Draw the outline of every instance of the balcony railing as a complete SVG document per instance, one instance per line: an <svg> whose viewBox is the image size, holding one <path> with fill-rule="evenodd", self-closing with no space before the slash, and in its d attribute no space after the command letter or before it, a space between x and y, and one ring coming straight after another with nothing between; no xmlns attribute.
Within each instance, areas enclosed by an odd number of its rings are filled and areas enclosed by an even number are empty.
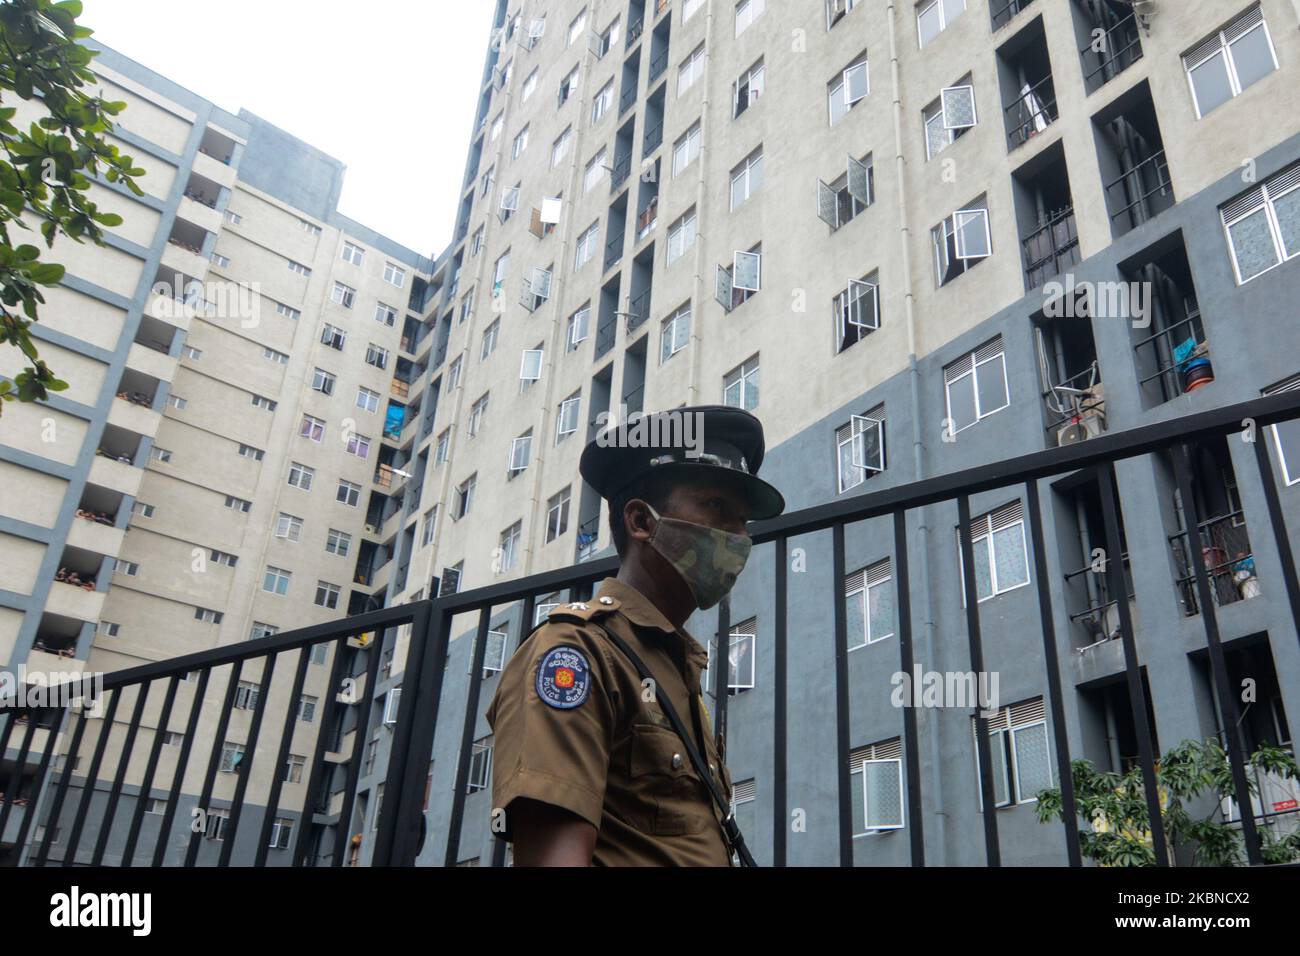
<svg viewBox="0 0 1300 956"><path fill-rule="evenodd" d="M661 121L649 129L646 134L643 147L643 157L647 157L662 145L663 137L663 122Z"/></svg>
<svg viewBox="0 0 1300 956"><path fill-rule="evenodd" d="M640 327L649 317L652 288L648 287L631 299L628 306L627 329L629 335Z"/></svg>
<svg viewBox="0 0 1300 956"><path fill-rule="evenodd" d="M648 207L638 214L637 225L637 242L647 237L657 227L658 197L654 197Z"/></svg>
<svg viewBox="0 0 1300 956"><path fill-rule="evenodd" d="M1117 601L1111 597L1110 582L1104 567L1098 569L1091 564L1063 575L1068 586L1077 581L1084 587L1088 596L1084 608L1068 613L1071 623L1082 624L1093 638L1092 643L1099 643L1119 638L1121 634ZM1122 556L1124 579L1128 584L1127 591L1131 603L1135 595L1132 589L1129 554L1125 552Z"/></svg>
<svg viewBox="0 0 1300 956"><path fill-rule="evenodd" d="M1258 596L1261 591L1243 511L1234 512L1199 523L1199 546L1193 550L1186 530L1168 537L1180 573L1176 581L1185 612L1189 617L1199 614L1201 605L1198 594L1196 561L1198 557L1210 582L1209 593L1214 605L1220 607Z"/></svg>
<svg viewBox="0 0 1300 956"><path fill-rule="evenodd" d="M577 552L576 559L580 562L590 560L599 548L599 528L600 518L598 514L579 526L577 536Z"/></svg>
<svg viewBox="0 0 1300 956"><path fill-rule="evenodd" d="M622 258L625 239L621 229L616 235L607 242L604 263L605 270L609 270L619 262Z"/></svg>
<svg viewBox="0 0 1300 956"><path fill-rule="evenodd" d="M1050 74L1034 84L1021 90L1014 102L1005 107L1006 124L1009 150L1014 150L1047 129L1059 116L1052 77Z"/></svg>
<svg viewBox="0 0 1300 956"><path fill-rule="evenodd" d="M1022 241L1027 287L1031 290L1036 289L1049 279L1066 271L1080 260L1077 229L1073 208L1067 207L1057 211L1033 233Z"/></svg>
<svg viewBox="0 0 1300 956"><path fill-rule="evenodd" d="M1136 15L1131 13L1098 37L1094 36L1090 43L1080 50L1085 72L1084 77L1085 87L1088 93L1094 92L1143 57Z"/></svg>
<svg viewBox="0 0 1300 956"><path fill-rule="evenodd" d="M1140 361L1155 367L1155 371L1139 380L1138 384L1140 391L1153 382L1160 388L1161 403L1183 395L1189 383L1187 374L1192 360L1209 356L1200 311L1196 301L1190 299L1185 302L1186 317L1138 341L1133 348ZM1179 348L1185 348L1188 341L1193 342L1193 349L1187 358L1181 358ZM1206 384L1205 375L1198 375L1195 382ZM1211 371L1209 382L1214 379Z"/></svg>
<svg viewBox="0 0 1300 956"><path fill-rule="evenodd" d="M623 90L620 99L620 116L626 113L635 103L637 99L638 87L634 81L632 84Z"/></svg>
<svg viewBox="0 0 1300 956"><path fill-rule="evenodd" d="M1165 152L1161 150L1133 167L1104 187L1111 220L1118 234L1126 233L1174 205L1175 199Z"/></svg>
<svg viewBox="0 0 1300 956"><path fill-rule="evenodd" d="M1033 0L1010 0L1004 4L999 3L995 0L991 6L992 28L995 31L1006 25L1013 17L1030 4Z"/></svg>
<svg viewBox="0 0 1300 956"><path fill-rule="evenodd" d="M638 42L642 35L644 27L644 20L642 19L630 25L626 40L625 47L628 51Z"/></svg>
<svg viewBox="0 0 1300 956"><path fill-rule="evenodd" d="M669 52L666 46L662 51L651 60L649 70L648 83L653 84L663 73L668 66L669 58Z"/></svg>
<svg viewBox="0 0 1300 956"><path fill-rule="evenodd" d="M74 704L21 707L0 701L0 752L14 752L12 780L0 802L0 833L13 818L18 838L3 850L9 860L31 864L267 865L268 861L303 866L388 865L459 861L465 826L490 839L490 805L466 800L475 730L483 721L483 670L494 609L511 609L513 620L532 623L538 597L566 589L575 601L619 568L612 557L110 673L103 680L95 721ZM1097 439L836 500L750 525L751 538L770 572L771 615L765 645L772 656L775 721L745 732L770 733L769 824L749 834L749 844L761 861L786 866L791 795L790 751L812 742L787 736L791 655L807 636L790 608L790 546L825 546L832 567L821 584L799 583L801 600L820 585L826 605L835 609L824 689L828 718L819 729L834 760L835 841L820 862L849 866L873 849L856 840L850 756L852 699L844 593L849 538L871 521L892 522L892 581L899 671L915 672L914 633L927 620L913 608L912 559L917 521L934 528L956 507L970 672L985 673L983 622L972 543L971 500L990 491L1021 494L1041 632L1041 665L1053 767L1066 822L1041 830L1043 840L1062 840L1062 856L1074 867L1083 863L1071 765L1082 745L1065 712L1068 674L1059 656L1040 482L1089 470L1098 482L1107 553L1122 554L1114 463L1170 451L1190 527L1209 530L1237 514L1202 520L1192 491L1188 447L1239 433L1247 418L1260 428L1300 418L1300 392L1293 391L1104 435ZM1126 680L1118 685L1131 711L1154 859L1162 865L1170 859L1154 765L1156 756L1131 608L1118 601L1119 644ZM920 757L925 744L916 707L905 701L897 716L903 761L899 790L907 841L899 847L916 867L926 865L936 825L922 802L941 770ZM1270 597L1300 621L1300 581L1268 443L1253 442L1259 492L1252 517L1269 531ZM978 732L950 756L977 768L982 807L954 789L951 811L978 818L986 864L1001 866L1009 810L997 806L989 726L978 700L968 710ZM401 696L390 726L388 764L383 780L362 777L366 745L381 719L376 681L399 628L409 637ZM1240 554L1189 562L1189 585L1195 589L1211 668L1225 690L1215 591L1224 569L1240 575ZM457 741L453 786L438 786L437 830L426 817L426 783L440 718ZM478 627L468 677L446 668L456 615L475 614ZM356 801L383 783L385 795L373 828L354 844ZM1225 740L1238 807L1251 807L1241 742L1231 733ZM1261 830L1273 820L1246 814L1241 829L1248 864L1261 865ZM728 730L727 668L710 674L714 727ZM249 714L232 715L245 671L263 688ZM323 694L315 728L297 720L303 690ZM1219 701L1224 726L1239 726L1240 704L1226 689ZM1165 542L1129 542L1133 562L1154 560ZM1125 593L1121 561L1106 568L1110 595ZM730 603L718 605L714 640L731 632ZM161 759L166 738L156 727L179 731L179 746ZM149 817L141 792L162 803L164 814ZM244 747L237 773L225 744L229 740ZM1227 550L1235 545L1212 530L1201 538ZM505 863L506 844L493 840L492 865ZM329 660L328 675L311 673L311 659ZM302 763L289 763L291 742L308 755ZM192 827L189 806L202 809L202 826ZM466 684L443 687L447 673ZM128 761L137 771L125 788ZM945 516L921 512L941 505ZM1018 849L1026 833L1015 827Z"/></svg>
<svg viewBox="0 0 1300 956"><path fill-rule="evenodd" d="M632 158L630 152L628 154L616 160L611 175L611 192L615 192L626 182L630 175L632 164Z"/></svg>

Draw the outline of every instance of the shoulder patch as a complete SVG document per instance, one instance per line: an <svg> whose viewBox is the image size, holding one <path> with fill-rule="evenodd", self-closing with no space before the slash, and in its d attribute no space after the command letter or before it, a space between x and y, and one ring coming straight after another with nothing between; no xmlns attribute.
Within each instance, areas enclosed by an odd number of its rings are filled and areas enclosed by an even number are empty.
<svg viewBox="0 0 1300 956"><path fill-rule="evenodd" d="M539 664L536 677L536 691L541 700L549 706L559 710L573 709L584 703L589 695L591 684L591 670L586 656L577 648L570 645L560 645L549 650Z"/></svg>

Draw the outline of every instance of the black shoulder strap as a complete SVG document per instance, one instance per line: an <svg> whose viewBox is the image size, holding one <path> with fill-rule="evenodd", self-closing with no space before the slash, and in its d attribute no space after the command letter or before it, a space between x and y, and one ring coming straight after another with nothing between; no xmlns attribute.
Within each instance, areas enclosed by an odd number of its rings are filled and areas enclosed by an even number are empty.
<svg viewBox="0 0 1300 956"><path fill-rule="evenodd" d="M632 663L643 680L648 679L652 681L659 704L686 748L693 765L708 787L715 802L724 815L722 827L724 838L729 848L737 854L743 866L752 867L757 866L745 843L743 836L735 820L731 808L704 761L667 696L662 690L662 685L649 671L645 664L626 642L599 622L595 622L610 640ZM698 706L697 701L692 699L693 706Z"/></svg>

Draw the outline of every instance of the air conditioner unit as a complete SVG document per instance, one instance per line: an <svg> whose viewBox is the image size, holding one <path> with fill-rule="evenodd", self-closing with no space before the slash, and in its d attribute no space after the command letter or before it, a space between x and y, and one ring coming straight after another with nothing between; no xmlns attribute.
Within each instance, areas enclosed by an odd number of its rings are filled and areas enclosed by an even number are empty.
<svg viewBox="0 0 1300 956"><path fill-rule="evenodd" d="M1058 447L1075 444L1097 437L1104 431L1105 418L1098 414L1092 414L1081 418L1078 422L1065 425L1058 429L1057 434Z"/></svg>

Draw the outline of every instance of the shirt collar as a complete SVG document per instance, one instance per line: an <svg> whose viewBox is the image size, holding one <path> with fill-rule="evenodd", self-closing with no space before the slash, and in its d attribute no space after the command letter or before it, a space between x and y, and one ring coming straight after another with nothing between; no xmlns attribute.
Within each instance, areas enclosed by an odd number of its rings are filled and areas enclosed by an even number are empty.
<svg viewBox="0 0 1300 956"><path fill-rule="evenodd" d="M703 667L707 665L708 653L685 629L674 627L657 607L637 589L614 577L608 577L602 581L597 596L608 596L619 601L621 611L635 626L655 629L667 635L678 635L683 641L689 654Z"/></svg>

